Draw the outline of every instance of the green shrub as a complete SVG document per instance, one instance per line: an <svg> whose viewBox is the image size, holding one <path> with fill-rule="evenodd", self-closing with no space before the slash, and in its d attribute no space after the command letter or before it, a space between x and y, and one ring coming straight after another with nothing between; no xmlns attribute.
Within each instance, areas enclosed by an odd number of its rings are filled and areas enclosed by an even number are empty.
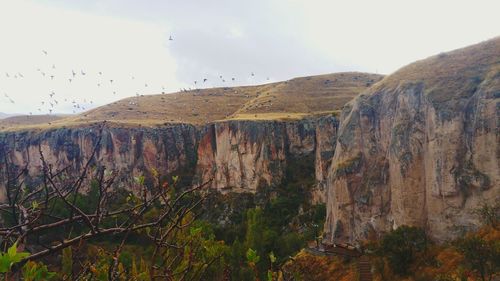
<svg viewBox="0 0 500 281"><path fill-rule="evenodd" d="M428 245L428 239L423 229L415 227L402 226L383 237L380 250L382 255L386 257L393 272L399 275L404 276L408 275L410 266L414 260L417 253L425 251Z"/></svg>
<svg viewBox="0 0 500 281"><path fill-rule="evenodd" d="M481 220L483 224L490 226L494 228L497 228L500 220L500 204L496 203L495 205L491 205L485 204L478 208L474 210L474 212Z"/></svg>
<svg viewBox="0 0 500 281"><path fill-rule="evenodd" d="M472 235L458 240L456 244L457 249L462 252L465 258L464 261L467 267L481 276L481 281L492 280L492 276L500 271L500 241L487 241L477 236Z"/></svg>

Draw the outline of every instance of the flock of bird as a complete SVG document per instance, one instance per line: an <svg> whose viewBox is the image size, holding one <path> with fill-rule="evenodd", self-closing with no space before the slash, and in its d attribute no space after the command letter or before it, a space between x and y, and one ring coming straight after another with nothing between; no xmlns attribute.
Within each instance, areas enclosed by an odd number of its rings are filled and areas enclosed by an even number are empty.
<svg viewBox="0 0 500 281"><path fill-rule="evenodd" d="M72 114L83 112L94 105L94 100L85 98L73 99L64 98L64 95L58 93L54 90L50 90L50 93L41 100L37 109L37 114L54 114L57 107L60 103L70 104L72 109ZM41 77L46 79L49 81L54 81L60 79L66 79L68 85L72 85L79 79L83 79L90 75L87 71L82 69L76 71L73 69L67 71L68 75L66 78L57 77L55 73L54 73L57 68L56 64L51 64L46 71L41 68L37 68L36 71ZM105 79L102 71L98 71L96 74L98 79L96 80L95 85L98 88L104 85L104 83L109 83L109 85L113 85L115 81L113 78ZM25 77L22 73L18 72L14 74L14 73L5 72L5 77L8 79L24 79ZM15 98L7 93L4 92L4 96L10 103L15 104L16 102ZM49 51L43 50L40 52L45 56L49 57ZM118 91L114 90L109 94L116 95ZM29 112L29 116L34 115L34 112ZM135 80L134 75L129 79ZM149 84L145 83L145 88L147 88Z"/></svg>
<svg viewBox="0 0 500 281"><path fill-rule="evenodd" d="M29 112L27 116L47 114L49 115L56 114L58 109L62 108L63 105L66 110L70 106L73 114L79 114L95 106L94 100L87 98L69 98L63 93L57 92L51 89L47 96L43 96L35 112ZM84 69L71 69L65 70L61 73L66 73L66 77L57 76L55 72L57 68L56 63L50 63L45 69L37 68L36 71L41 78L52 82L57 80L60 82L66 80L67 86L72 86L75 82L79 80L91 78L92 74ZM232 86L237 81L236 77L226 78L222 75L218 75L218 79L212 83L208 83L210 78L206 77L193 81L192 87L182 88L178 91L185 92L208 87L215 84L219 86L232 82ZM113 87L117 83L113 77L104 75L103 71L98 71L94 73L95 83L95 87L100 88L104 86L108 86L108 88L112 88L108 94L113 95L117 95L117 87ZM25 79L25 75L20 72L5 72L5 79ZM136 98L143 96L140 92L154 92L158 90L150 88L148 82L144 82L143 89L135 91ZM15 97L4 92L3 96L9 103L16 104ZM50 58L50 53L46 50L41 50L41 55ZM129 106L137 105L138 100L134 101L130 101ZM251 72L248 78L252 79L255 77L255 73ZM161 93L166 94L164 86L161 86ZM137 78L131 74L129 79L134 80ZM168 41L173 41L172 35ZM266 80L271 80L268 76ZM0 83L0 91L2 85Z"/></svg>
<svg viewBox="0 0 500 281"><path fill-rule="evenodd" d="M206 83L208 80L208 78L204 78L200 81L197 80L193 81L194 85L194 88L197 89L198 82ZM221 75L219 75L219 77L220 81L218 82L226 83L226 78L225 78ZM251 78L255 77L255 73L253 72L251 72L250 76ZM236 82L236 78L234 77L232 77L231 80L232 82ZM268 77L265 79L268 81L271 79ZM181 89L181 91L188 91L185 89ZM191 90L191 89L192 88L188 89Z"/></svg>

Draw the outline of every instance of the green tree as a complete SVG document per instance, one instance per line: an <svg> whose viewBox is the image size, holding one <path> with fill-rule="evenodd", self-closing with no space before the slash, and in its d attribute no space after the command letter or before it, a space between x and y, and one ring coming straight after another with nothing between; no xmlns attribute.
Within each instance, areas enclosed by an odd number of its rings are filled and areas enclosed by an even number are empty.
<svg viewBox="0 0 500 281"><path fill-rule="evenodd" d="M258 255L257 251L252 249L253 248L248 248L246 255L248 265L254 270L256 280L259 280L258 275L259 277L259 273L257 268L257 264L258 264L260 260L260 256Z"/></svg>
<svg viewBox="0 0 500 281"><path fill-rule="evenodd" d="M230 253L228 261L231 269L231 280L240 280L244 281L249 280L254 280L254 274L250 268L247 263L246 252L244 244L239 241L237 238L232 244Z"/></svg>
<svg viewBox="0 0 500 281"><path fill-rule="evenodd" d="M260 207L255 207L257 208L247 210L247 219L245 239L245 247L246 249L250 248L255 250L258 253L264 253L272 251L275 246L279 244L279 235L268 226L264 223L266 218L263 211ZM266 259L261 259L256 263L254 271L256 270L263 275L260 277L264 278L270 262Z"/></svg>
<svg viewBox="0 0 500 281"><path fill-rule="evenodd" d="M409 267L414 260L417 253L423 251L427 248L428 240L423 229L414 227L402 226L397 229L384 236L381 245L382 254L388 259L390 266L394 273L404 276L408 274Z"/></svg>
<svg viewBox="0 0 500 281"><path fill-rule="evenodd" d="M245 239L245 247L254 249L258 252L264 252L263 241L263 236L265 229L262 218L262 212L261 208L257 207L256 208L248 210L247 215L247 229Z"/></svg>
<svg viewBox="0 0 500 281"><path fill-rule="evenodd" d="M500 272L500 241L487 241L477 236L473 235L457 241L456 245L459 251L463 253L465 258L464 261L465 265L470 269L480 275L482 281L492 280L493 274Z"/></svg>
<svg viewBox="0 0 500 281"><path fill-rule="evenodd" d="M63 277L68 278L72 278L73 262L72 248L70 247L67 248L63 249L62 254L62 260L61 264L62 264L61 268L63 276Z"/></svg>
<svg viewBox="0 0 500 281"><path fill-rule="evenodd" d="M496 203L495 205L491 205L485 204L475 210L474 211L474 212L481 220L483 224L490 226L496 229L498 226L500 219L500 203Z"/></svg>

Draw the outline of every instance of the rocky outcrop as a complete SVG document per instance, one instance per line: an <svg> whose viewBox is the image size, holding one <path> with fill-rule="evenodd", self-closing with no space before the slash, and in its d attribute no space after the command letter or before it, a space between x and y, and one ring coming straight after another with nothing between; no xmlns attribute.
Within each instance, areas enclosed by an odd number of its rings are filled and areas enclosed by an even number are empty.
<svg viewBox="0 0 500 281"><path fill-rule="evenodd" d="M120 176L118 183L124 184L132 179L132 175L142 175L156 169L163 174L170 174L179 172L189 168L196 160L195 150L196 140L196 128L189 125L180 125L153 129L137 128L122 128L104 127L101 132L99 126L73 129L63 128L54 130L38 132L34 131L0 134L0 158L2 162L0 166L0 202L5 200L5 185L7 181L7 172L6 165L10 167L11 178L23 167L27 166L26 185L33 186L40 182L41 166L41 151L47 163L51 165L54 170L60 170L67 167L76 174L87 163L95 149L95 158L99 164L111 170L117 171Z"/></svg>
<svg viewBox="0 0 500 281"><path fill-rule="evenodd" d="M108 169L117 171L121 177L118 182L124 186L136 176L144 175L147 180L152 180L152 171L158 172L160 176L175 175L191 179L195 185L213 178L212 187L220 191L243 192L256 192L259 187L278 185L282 182L288 159L310 155L317 155L316 164L320 170L316 173L319 185L323 185L326 170L330 162L338 121L333 115L295 121L229 121L213 123L202 127L181 124L151 128L118 128L111 126L104 126L102 132L98 127L66 128L39 132L35 131L6 133L0 134L0 157L5 160L0 165L0 190L4 190L7 181L6 166L16 167L18 171L27 164L28 169L27 184L36 186L41 165L40 150L48 163L58 170L68 166L76 172L86 163L100 138L100 144L95 156L98 163ZM324 202L324 187L313 190L312 197L315 202ZM0 193L0 201L5 200L5 194Z"/></svg>
<svg viewBox="0 0 500 281"><path fill-rule="evenodd" d="M315 155L317 170L316 176L319 186L323 186L324 178L324 170L328 167L330 158L333 154L331 142L335 142L336 130L338 123L335 117L324 117L316 119L306 119L296 122L260 121L233 121L216 123L205 127L202 133L198 147L197 178L202 182L213 178L212 187L220 190L243 191L250 191L255 192L259 186L269 186L279 184L283 178L286 164L291 157L298 158L307 155ZM313 194L316 201L320 202L325 198L322 194L324 189L320 188Z"/></svg>
<svg viewBox="0 0 500 281"><path fill-rule="evenodd" d="M408 66L386 78L346 106L342 115L338 138L328 181L327 218L325 226L326 239L330 241L355 243L365 238L383 233L402 225L423 226L433 238L440 240L456 237L464 230L476 227L479 223L472 211L483 204L495 204L500 197L500 38L479 45L430 58Z"/></svg>
<svg viewBox="0 0 500 281"><path fill-rule="evenodd" d="M317 184L313 190L312 195L312 202L326 202L326 189L328 181L328 173L331 167L332 159L334 155L337 138L337 131L339 127L339 123L337 119L332 120L324 119L319 119L317 124L316 135L315 165L315 176Z"/></svg>

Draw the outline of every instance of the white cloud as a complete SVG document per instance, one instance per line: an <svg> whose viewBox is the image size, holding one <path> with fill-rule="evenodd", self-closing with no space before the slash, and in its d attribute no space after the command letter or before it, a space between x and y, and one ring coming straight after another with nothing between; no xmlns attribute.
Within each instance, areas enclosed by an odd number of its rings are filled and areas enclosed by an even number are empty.
<svg viewBox="0 0 500 281"><path fill-rule="evenodd" d="M54 112L72 112L72 100L88 108L103 104L138 93L143 94L160 93L163 85L167 91L176 91L181 85L176 78L177 64L168 51L168 40L169 32L162 26L128 19L100 16L65 9L43 6L29 1L0 1L0 32L1 36L0 53L0 112L24 112L43 113L47 113L50 108L49 102L54 103ZM57 94L52 98L58 101L58 105L48 96L53 90ZM16 73L20 73L25 77L14 79ZM4 94L13 99L15 104L10 103ZM78 73L73 79L72 70ZM42 50L46 50L49 55L43 55ZM87 75L81 75L82 69ZM5 73L9 73L9 79Z"/></svg>
<svg viewBox="0 0 500 281"><path fill-rule="evenodd" d="M0 0L0 112L23 112L34 111L53 89L59 95L102 104L138 93L158 93L164 83L168 93L207 78L206 87L229 85L254 84L293 77L349 70L390 73L404 65L437 53L473 44L499 35L500 18L497 14L500 9L500 0L457 1L453 0L423 0L419 1L397 0L351 0L264 0L244 1L222 0L215 1L97 0L64 1L56 0ZM83 79L75 79L71 85L67 82L72 69L83 69L89 74ZM40 67L47 73L55 72L57 78L55 82L43 77L35 70ZM11 73L24 72L26 79L6 79L4 71ZM15 96L15 106L2 96L4 92ZM41 55L41 48L50 52L48 56ZM53 62L57 65L56 71L50 68ZM101 70L105 79L96 74ZM171 33L175 41L167 40ZM108 79L115 79L111 86ZM115 89L118 95L111 95ZM57 111L67 109L61 106ZM222 82L220 75L227 81ZM255 71L255 77L249 75Z"/></svg>
<svg viewBox="0 0 500 281"><path fill-rule="evenodd" d="M244 37L244 33L241 27L235 26L231 26L229 29L229 37L232 38L240 38Z"/></svg>
<svg viewBox="0 0 500 281"><path fill-rule="evenodd" d="M302 32L310 45L316 47L327 57L333 58L339 62L357 69L373 72L389 73L406 64L438 53L470 45L500 35L500 18L497 13L500 9L500 1L494 0L484 0L466 1L444 0L435 1L431 0L410 1L402 0L384 0L376 1L366 0L336 1L318 0L316 1L297 1L300 5L299 10L302 14L304 24Z"/></svg>

